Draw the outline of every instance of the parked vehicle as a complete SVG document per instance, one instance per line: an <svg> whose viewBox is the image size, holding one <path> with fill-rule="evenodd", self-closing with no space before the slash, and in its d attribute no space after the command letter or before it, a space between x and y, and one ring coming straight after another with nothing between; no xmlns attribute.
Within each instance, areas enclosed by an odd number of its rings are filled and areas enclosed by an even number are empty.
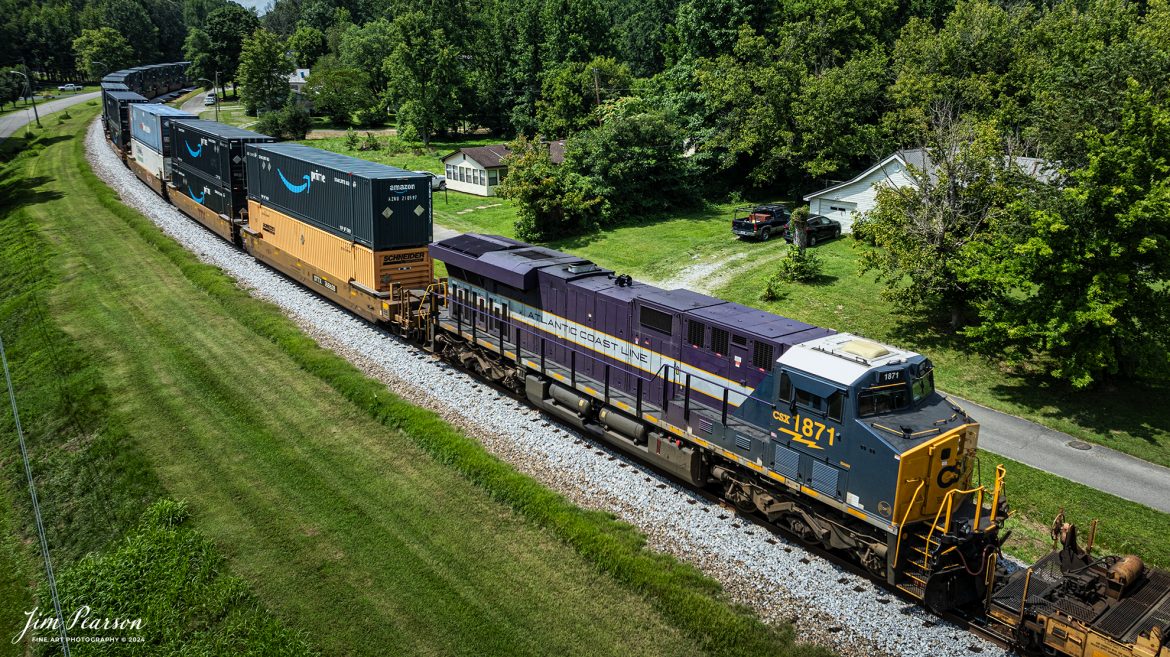
<svg viewBox="0 0 1170 657"><path fill-rule="evenodd" d="M736 208L732 223L732 233L741 238L751 238L763 241L769 240L772 235L781 234L789 222L791 214L789 208L779 204L769 204L746 208ZM740 213L746 213L744 217L740 218Z"/></svg>
<svg viewBox="0 0 1170 657"><path fill-rule="evenodd" d="M58 91L80 91L83 87L79 85L71 83L66 83L68 84L61 85L57 87Z"/></svg>
<svg viewBox="0 0 1170 657"><path fill-rule="evenodd" d="M840 237L842 230L841 223L822 215L812 215L807 219L808 246L813 246L820 242ZM793 242L793 232L790 224L783 235L786 242Z"/></svg>
<svg viewBox="0 0 1170 657"><path fill-rule="evenodd" d="M212 91L205 94L204 103L205 106L213 106L217 104L218 100L216 92Z"/></svg>
<svg viewBox="0 0 1170 657"><path fill-rule="evenodd" d="M430 182L432 191L441 191L447 189L447 181L446 176L423 170L417 170L413 172L426 175L430 178Z"/></svg>

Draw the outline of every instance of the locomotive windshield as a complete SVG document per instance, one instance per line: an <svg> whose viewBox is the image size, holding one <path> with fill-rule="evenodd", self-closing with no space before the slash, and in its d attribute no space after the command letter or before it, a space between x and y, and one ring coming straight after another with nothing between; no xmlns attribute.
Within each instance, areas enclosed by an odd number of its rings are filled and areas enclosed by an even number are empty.
<svg viewBox="0 0 1170 657"><path fill-rule="evenodd" d="M909 395L904 382L885 386L877 386L863 390L859 395L859 416L864 417L884 414L903 409L909 405Z"/></svg>

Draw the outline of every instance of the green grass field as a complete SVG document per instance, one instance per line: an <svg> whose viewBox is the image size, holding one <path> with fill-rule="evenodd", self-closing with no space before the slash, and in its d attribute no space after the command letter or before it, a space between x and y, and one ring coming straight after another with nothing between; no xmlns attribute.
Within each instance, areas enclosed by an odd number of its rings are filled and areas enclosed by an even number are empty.
<svg viewBox="0 0 1170 657"><path fill-rule="evenodd" d="M635 532L601 514L582 512L495 459L430 413L411 408L338 357L315 346L272 307L250 298L221 273L198 262L121 202L85 168L81 134L95 112L87 109L43 137L44 149L24 165L23 206L5 229L36 230L46 244L35 262L50 262L57 283L46 291L52 323L70 337L70 346L93 359L109 401L101 409L126 430L132 454L140 454L152 474L169 497L188 501L197 527L224 554L231 569L245 578L263 604L329 654L384 654L389 645L397 652L427 654L693 654L697 650L787 653L792 638L720 603L714 583L662 556L647 553Z"/></svg>

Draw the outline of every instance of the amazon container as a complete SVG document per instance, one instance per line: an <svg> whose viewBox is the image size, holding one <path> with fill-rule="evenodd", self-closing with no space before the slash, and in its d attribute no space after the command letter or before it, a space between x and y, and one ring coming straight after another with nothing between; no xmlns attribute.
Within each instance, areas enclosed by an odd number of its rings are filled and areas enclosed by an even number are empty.
<svg viewBox="0 0 1170 657"><path fill-rule="evenodd" d="M171 157L170 141L171 123L177 119L197 119L194 115L166 105L150 103L131 105L130 114L131 137L165 157Z"/></svg>
<svg viewBox="0 0 1170 657"><path fill-rule="evenodd" d="M129 146L130 136L129 105L133 104L146 103L146 98L136 93L128 91L103 91L103 113L106 120L106 124L111 140L117 147L125 149Z"/></svg>
<svg viewBox="0 0 1170 657"><path fill-rule="evenodd" d="M171 122L171 136L173 165L184 170L197 173L222 185L237 189L241 196L238 202L240 208L246 204L244 145L250 143L272 143L274 139L266 135L212 121L198 120L185 120Z"/></svg>
<svg viewBox="0 0 1170 657"><path fill-rule="evenodd" d="M172 162L170 182L175 189L171 193L179 193L189 198L194 202L218 214L231 218L237 216L237 211L246 207L246 199L243 206L233 206L233 200L231 190L225 187L219 182L205 177L197 172L185 170Z"/></svg>
<svg viewBox="0 0 1170 657"><path fill-rule="evenodd" d="M432 238L432 212L430 178L425 175L297 144L247 144L246 156L248 199L280 211L348 241L360 244L376 251L429 244Z"/></svg>

